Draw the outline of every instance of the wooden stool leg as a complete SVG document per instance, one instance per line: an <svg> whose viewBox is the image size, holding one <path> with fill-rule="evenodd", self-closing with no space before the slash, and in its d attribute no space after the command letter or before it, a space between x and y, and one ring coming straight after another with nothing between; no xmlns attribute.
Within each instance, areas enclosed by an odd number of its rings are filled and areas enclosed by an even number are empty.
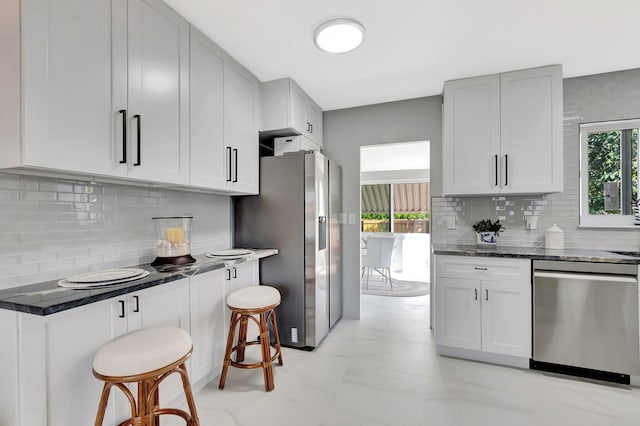
<svg viewBox="0 0 640 426"><path fill-rule="evenodd" d="M283 366L283 361L281 348L279 334L276 321L275 314L275 309L272 309L269 314L269 317L272 325L272 329L274 334L274 342L276 349L278 352L278 359L279 365Z"/></svg>
<svg viewBox="0 0 640 426"><path fill-rule="evenodd" d="M233 344L235 335L235 328L237 324L240 314L232 311L226 349L224 358L223 363L223 367L220 379L219 385L219 389L224 389L226 378L227 372L231 362L231 353L233 348Z"/></svg>
<svg viewBox="0 0 640 426"><path fill-rule="evenodd" d="M199 426L200 424L196 409L195 400L192 391L191 385L187 373L186 364L182 363L179 367L181 371L180 373L182 380L183 387L189 409L192 418L190 426Z"/></svg>
<svg viewBox="0 0 640 426"><path fill-rule="evenodd" d="M236 352L236 362L243 362L245 358L245 349L247 345L248 320L248 318L246 315L242 315L240 319L240 323L238 339L238 348Z"/></svg>
<svg viewBox="0 0 640 426"><path fill-rule="evenodd" d="M156 387L155 390L152 390L154 384L150 381L146 381L147 385L147 396L149 403L149 405L147 409L147 413L150 417L151 421L149 426L160 426L160 420L159 416L153 416L153 414L156 410L160 409L159 392L159 387ZM152 394L149 392L153 392Z"/></svg>
<svg viewBox="0 0 640 426"><path fill-rule="evenodd" d="M262 361L265 385L265 390L270 391L274 389L273 369L271 359L271 349L269 335L267 316L266 312L262 312L260 315L260 343L262 350Z"/></svg>
<svg viewBox="0 0 640 426"><path fill-rule="evenodd" d="M147 380L140 380L137 382L138 396L138 416L133 420L133 425L150 426L154 426L150 421L150 416L149 385Z"/></svg>
<svg viewBox="0 0 640 426"><path fill-rule="evenodd" d="M106 382L104 385L99 404L99 406L95 422L95 426L102 426L103 424L105 414L109 396L112 385L111 383Z"/></svg>

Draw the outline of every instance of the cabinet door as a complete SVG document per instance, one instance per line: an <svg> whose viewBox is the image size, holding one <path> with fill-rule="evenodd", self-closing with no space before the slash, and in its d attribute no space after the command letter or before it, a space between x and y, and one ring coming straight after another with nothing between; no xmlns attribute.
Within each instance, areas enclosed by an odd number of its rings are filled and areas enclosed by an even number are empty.
<svg viewBox="0 0 640 426"><path fill-rule="evenodd" d="M259 114L258 83L255 78L237 64L225 62L224 75L224 132L225 146L230 147L232 179L232 191L236 193L258 194L259 167L259 152L257 119Z"/></svg>
<svg viewBox="0 0 640 426"><path fill-rule="evenodd" d="M129 332L148 327L175 326L188 330L189 326L188 313L189 304L188 293L188 279L184 279L150 288L127 296L128 303L127 312Z"/></svg>
<svg viewBox="0 0 640 426"><path fill-rule="evenodd" d="M160 0L130 0L128 12L128 98L131 135L129 177L139 179L180 184L189 184L189 23Z"/></svg>
<svg viewBox="0 0 640 426"><path fill-rule="evenodd" d="M289 127L301 134L307 134L308 126L308 121L306 115L306 95L302 89L293 80L289 79L290 88L289 95Z"/></svg>
<svg viewBox="0 0 640 426"><path fill-rule="evenodd" d="M94 423L103 384L91 374L93 358L99 348L112 339L126 332L126 320L118 318L121 313L121 306L117 301L109 300L92 304L43 318L28 314L22 314L21 329L21 351L24 355L21 360L21 411L22 425L46 425L51 426L88 425ZM126 415L126 406L118 391L113 391L104 424L113 425L116 419Z"/></svg>
<svg viewBox="0 0 640 426"><path fill-rule="evenodd" d="M515 193L563 191L563 163L562 118L563 114L562 73L561 65L557 65L501 74L501 147L503 158L502 187L504 192Z"/></svg>
<svg viewBox="0 0 640 426"><path fill-rule="evenodd" d="M5 309L0 309L0 334L3 340L3 346L0 352L0 363L3 367L2 380L2 386L0 386L0 424L9 426L18 425L19 413L19 392L20 386L19 369L20 361L18 346L18 313Z"/></svg>
<svg viewBox="0 0 640 426"><path fill-rule="evenodd" d="M443 195L486 194L499 192L500 121L500 82L498 74L482 77L446 82L444 88L443 133L443 160Z"/></svg>
<svg viewBox="0 0 640 426"><path fill-rule="evenodd" d="M223 125L223 78L224 62L219 48L205 36L192 26L191 33L190 103L191 107L190 116L190 155L191 159L190 168L190 185L214 189L226 189L227 185Z"/></svg>
<svg viewBox="0 0 640 426"><path fill-rule="evenodd" d="M307 99L306 108L306 117L309 124L309 128L307 130L307 136L320 146L322 146L322 111L319 106L309 99Z"/></svg>
<svg viewBox="0 0 640 426"><path fill-rule="evenodd" d="M236 288L241 288L249 286L255 286L259 285L259 280L258 261L250 261L235 265L232 270L232 275L236 281Z"/></svg>
<svg viewBox="0 0 640 426"><path fill-rule="evenodd" d="M228 330L225 327L226 312L225 307L224 280L224 270L219 270L196 275L190 278L190 307L191 333L194 344L194 350L191 363L191 379L194 383L208 376L211 378L216 376L221 370Z"/></svg>
<svg viewBox="0 0 640 426"><path fill-rule="evenodd" d="M482 351L529 358L531 354L531 287L524 277L523 279L504 281L481 281L482 297Z"/></svg>
<svg viewBox="0 0 640 426"><path fill-rule="evenodd" d="M481 350L481 309L479 281L475 280L445 278L437 276L436 281L436 338L437 344L447 346L468 349Z"/></svg>
<svg viewBox="0 0 640 426"><path fill-rule="evenodd" d="M109 176L126 176L126 166L119 163L122 153L122 132L115 132L115 124L121 122L119 113L112 110L111 83L112 48L111 43L111 0L71 0L62 2L50 0L26 0L22 2L23 80L23 138L23 164L31 166Z"/></svg>
<svg viewBox="0 0 640 426"><path fill-rule="evenodd" d="M168 283L128 295L127 315L129 332L144 328L168 326L179 327L189 332L189 279L184 279ZM183 395L181 380L179 376L175 374L166 379L160 387L160 403L166 405ZM123 421L126 417L118 420Z"/></svg>

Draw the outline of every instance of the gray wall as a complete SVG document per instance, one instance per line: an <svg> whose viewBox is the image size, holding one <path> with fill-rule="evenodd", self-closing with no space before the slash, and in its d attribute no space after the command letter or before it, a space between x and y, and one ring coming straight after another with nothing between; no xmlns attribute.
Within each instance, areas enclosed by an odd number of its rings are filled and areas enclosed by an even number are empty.
<svg viewBox="0 0 640 426"><path fill-rule="evenodd" d="M426 140L431 141L431 158L440 158L440 150L442 134L442 96L427 97L325 112L323 117L324 135L324 152L343 167L343 212L355 215L356 223L343 225L343 247L344 317L360 318L360 292L359 285L360 261L360 146ZM432 193L441 194L441 170L439 161L432 161L431 172Z"/></svg>
<svg viewBox="0 0 640 426"><path fill-rule="evenodd" d="M517 197L453 197L434 199L432 210L432 241L436 243L460 243L473 244L476 237L470 227L478 220L485 218L504 218L507 229L500 238L499 245L512 246L544 246L544 230L555 223L565 231L565 247L630 250L640 250L640 227L622 229L592 228L579 228L580 197L579 192L579 161L580 156L579 123L636 118L640 117L640 69L622 71L567 79L563 81L564 105L563 133L564 137L564 192L555 194ZM525 230L524 217L528 215L537 215L539 219L537 231ZM446 230L446 216L456 216L457 230ZM437 163L436 157L432 156L432 164Z"/></svg>

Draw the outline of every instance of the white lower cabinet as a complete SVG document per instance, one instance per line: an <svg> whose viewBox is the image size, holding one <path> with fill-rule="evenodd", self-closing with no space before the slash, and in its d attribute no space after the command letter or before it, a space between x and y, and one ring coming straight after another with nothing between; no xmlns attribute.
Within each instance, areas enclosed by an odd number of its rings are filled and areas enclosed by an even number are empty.
<svg viewBox="0 0 640 426"><path fill-rule="evenodd" d="M92 364L95 353L103 345L114 338L142 327L174 325L188 330L188 312L183 310L188 302L188 280L184 279L127 295L87 305L44 317L23 313L19 314L19 340L18 352L20 356L20 426L46 426L88 425L94 423L103 383L92 375ZM115 425L129 417L128 404L119 391L113 391L104 425ZM176 398L179 388L171 377L161 391L161 402Z"/></svg>
<svg viewBox="0 0 640 426"><path fill-rule="evenodd" d="M229 264L226 268L196 275L191 277L190 288L190 304L191 334L194 344L194 350L191 360L192 367L191 374L192 383L201 385L210 381L221 373L222 364L228 332L230 312L226 307L226 296L240 287L259 285L257 260L234 265ZM249 329L252 334L253 328L250 324Z"/></svg>
<svg viewBox="0 0 640 426"><path fill-rule="evenodd" d="M190 278L190 308L191 332L194 348L191 360L191 378L193 384L207 378L207 383L221 371L227 333L225 326L225 295L223 282L224 278L224 270L217 270L212 272L195 275Z"/></svg>
<svg viewBox="0 0 640 426"><path fill-rule="evenodd" d="M45 316L0 310L0 330L6 339L0 359L7 369L3 374L4 386L0 390L0 424L8 426L61 426L94 424L103 383L92 375L92 363L97 350L111 340L127 333L144 328L162 326L175 326L191 332L194 350L187 364L190 379L195 391L220 374L227 336L229 315L225 302L226 295L238 288L259 284L259 266L257 260L237 264L229 263L226 268L200 274L135 292ZM119 390L113 389L104 422L104 426L115 426L130 417L129 403ZM167 378L160 389L160 405L177 404L184 400L180 376L174 375ZM135 396L136 390L134 384L129 386ZM250 325L250 337L254 333Z"/></svg>
<svg viewBox="0 0 640 426"><path fill-rule="evenodd" d="M529 259L503 259L437 255L436 260L436 299L435 303L436 315L436 341L438 346L524 358L531 358L531 264Z"/></svg>

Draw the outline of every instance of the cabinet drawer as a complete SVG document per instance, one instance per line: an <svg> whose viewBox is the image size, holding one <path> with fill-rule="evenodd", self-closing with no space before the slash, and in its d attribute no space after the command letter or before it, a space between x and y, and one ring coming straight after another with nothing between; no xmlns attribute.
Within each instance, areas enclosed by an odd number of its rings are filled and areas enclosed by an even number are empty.
<svg viewBox="0 0 640 426"><path fill-rule="evenodd" d="M530 277L531 267L531 261L528 259L514 259L479 257L448 256L436 255L436 276L456 278L485 279L511 277Z"/></svg>

